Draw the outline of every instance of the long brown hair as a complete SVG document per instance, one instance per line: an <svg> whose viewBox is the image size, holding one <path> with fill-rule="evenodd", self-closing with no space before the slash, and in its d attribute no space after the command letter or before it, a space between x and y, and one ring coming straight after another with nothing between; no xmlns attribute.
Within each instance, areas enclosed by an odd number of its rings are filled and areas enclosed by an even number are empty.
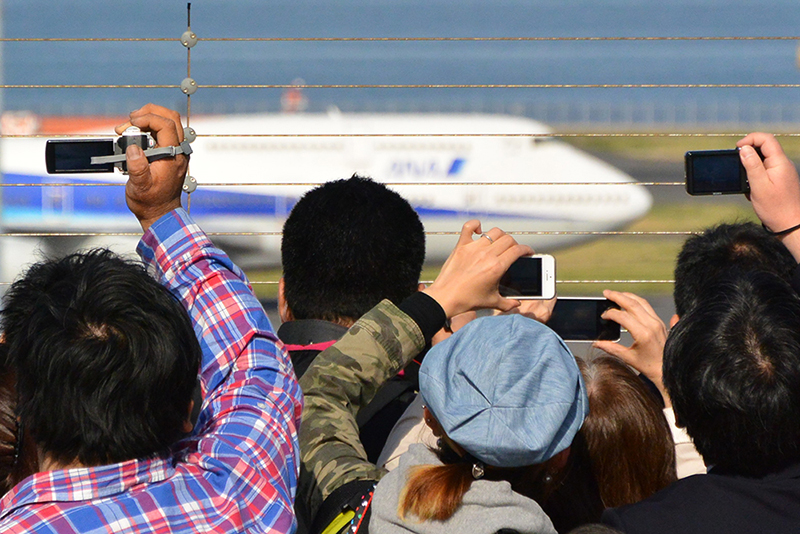
<svg viewBox="0 0 800 534"><path fill-rule="evenodd" d="M410 514L416 516L420 521L433 520L444 521L450 518L462 503L463 497L475 479L472 472L475 459L468 455L462 456L453 451L444 439L439 439L438 448L434 450L445 465L427 465L417 466L411 469L398 505L398 516L403 519ZM548 471L546 463L516 468L502 468L485 466L483 479L495 481L503 480L509 482L514 491L539 502L543 501L560 482L559 474Z"/></svg>
<svg viewBox="0 0 800 534"><path fill-rule="evenodd" d="M641 501L670 484L676 480L675 449L670 429L660 406L639 377L625 364L617 358L609 356L599 356L591 360L579 363L586 384L590 410L581 431L586 441L593 471L604 507L616 507Z"/></svg>

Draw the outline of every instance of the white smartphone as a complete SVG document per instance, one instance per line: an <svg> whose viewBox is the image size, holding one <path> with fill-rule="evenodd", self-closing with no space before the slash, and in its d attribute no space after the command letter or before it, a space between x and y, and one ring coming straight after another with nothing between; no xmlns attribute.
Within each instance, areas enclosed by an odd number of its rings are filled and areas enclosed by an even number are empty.
<svg viewBox="0 0 800 534"><path fill-rule="evenodd" d="M520 257L514 262L500 280L500 294L505 297L520 299L550 299L554 297L556 292L556 280L555 261L554 256L543 254Z"/></svg>

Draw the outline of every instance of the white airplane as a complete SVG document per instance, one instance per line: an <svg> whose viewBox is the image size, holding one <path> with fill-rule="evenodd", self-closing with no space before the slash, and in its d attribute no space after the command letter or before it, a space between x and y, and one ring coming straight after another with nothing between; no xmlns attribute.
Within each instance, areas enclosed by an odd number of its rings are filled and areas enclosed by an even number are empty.
<svg viewBox="0 0 800 534"><path fill-rule="evenodd" d="M518 236L518 240L543 253L587 237L583 236L541 234L537 232L603 231L618 229L647 213L652 203L650 194L627 174L586 153L546 135L551 133L546 126L533 120L514 116L463 114L343 114L336 110L323 114L271 114L192 117L191 126L197 133L189 171L199 184L190 201L191 214L211 234L250 234L211 236L245 266L280 264L280 230L295 201L313 184L348 177L355 173L387 183L410 201L420 215L427 232L458 232L463 222L473 217L481 220L485 230L497 225L507 231L536 232ZM127 209L121 187L57 187L3 187L2 220L4 232L80 232L97 233L138 232L138 224ZM6 183L124 183L122 174L48 175L45 170L43 138L5 138L0 146L0 166ZM125 252L133 251L137 236L51 237L38 246L52 252L103 245ZM35 259L31 237L0 239L7 250L0 252L5 277ZM57 128L43 120L41 126L50 133L103 134L113 137L113 120L101 123L66 121ZM427 261L444 261L457 239L452 235L428 235Z"/></svg>

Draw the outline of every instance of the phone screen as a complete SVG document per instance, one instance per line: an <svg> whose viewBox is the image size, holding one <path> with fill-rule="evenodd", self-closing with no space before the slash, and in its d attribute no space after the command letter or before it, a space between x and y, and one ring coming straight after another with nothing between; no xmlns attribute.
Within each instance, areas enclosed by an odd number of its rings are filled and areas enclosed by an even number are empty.
<svg viewBox="0 0 800 534"><path fill-rule="evenodd" d="M538 257L521 257L512 264L500 280L500 285L499 290L501 295L505 297L541 297L543 292L542 279L542 258Z"/></svg>
<svg viewBox="0 0 800 534"><path fill-rule="evenodd" d="M688 193L694 195L724 194L747 193L746 181L740 159L738 149L730 150L694 151L687 152L685 156L686 164L686 188Z"/></svg>
<svg viewBox="0 0 800 534"><path fill-rule="evenodd" d="M104 172L114 172L114 163L95 165L91 165L91 158L97 156L106 156L114 154L114 139L97 139L95 140L48 140L46 145L45 156L47 172L51 174L62 173L81 173Z"/></svg>
<svg viewBox="0 0 800 534"><path fill-rule="evenodd" d="M563 339L567 341L583 341L606 340L616 341L620 339L620 325L613 321L602 319L601 314L610 307L618 308L616 304L609 300L600 298L559 298L556 302L552 315L546 325L552 329Z"/></svg>

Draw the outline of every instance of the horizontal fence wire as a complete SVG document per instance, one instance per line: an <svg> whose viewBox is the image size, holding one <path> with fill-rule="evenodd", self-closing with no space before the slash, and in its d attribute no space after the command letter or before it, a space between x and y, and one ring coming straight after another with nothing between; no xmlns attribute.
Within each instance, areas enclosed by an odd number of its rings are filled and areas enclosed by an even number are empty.
<svg viewBox="0 0 800 534"><path fill-rule="evenodd" d="M636 185L649 187L662 186L685 186L684 182L629 182L624 182L380 182L384 185L396 187L409 186L572 186L615 185L632 186ZM259 186L286 187L314 187L324 185L325 182L310 182L306 183L284 182L251 182L229 183L205 183L199 182L197 187L255 187ZM63 183L54 182L50 183L0 183L0 187L96 187L125 186L125 182L96 183L92 182L80 183Z"/></svg>
<svg viewBox="0 0 800 534"><path fill-rule="evenodd" d="M523 236L563 236L567 235L580 236L687 236L694 235L699 232L687 231L507 231L505 234ZM9 232L0 234L0 238L5 237L109 237L128 236L133 237L142 236L141 232ZM282 237L282 231L265 231L261 232L206 232L208 236L229 237ZM435 231L425 232L425 236L461 236L461 231Z"/></svg>
<svg viewBox="0 0 800 534"><path fill-rule="evenodd" d="M560 42L635 41L789 41L800 40L800 36L630 36L626 37L618 36L582 36L574 37L558 36L546 37L542 36L492 37L203 37L197 36L198 41L221 42ZM158 41L169 42L180 41L180 38L0 38L0 42L149 42Z"/></svg>
<svg viewBox="0 0 800 534"><path fill-rule="evenodd" d="M651 280L616 280L610 279L608 280L558 280L557 284L643 284L673 284L674 280L659 279ZM280 282L277 280L270 280L268 281L250 281L250 284L256 286L277 286ZM434 280L422 280L418 283L428 284L432 284ZM0 282L0 287L12 285L12 282Z"/></svg>
<svg viewBox="0 0 800 534"><path fill-rule="evenodd" d="M692 88L800 88L800 84L795 83L769 84L694 84L685 84L197 84L197 88L226 89L590 89L594 88L607 89L640 89L673 88L677 89ZM1 84L0 89L141 89L164 88L180 88L180 84Z"/></svg>
<svg viewBox="0 0 800 534"><path fill-rule="evenodd" d="M704 36L618 37L555 37L295 37L233 38L197 37L200 41L219 42L526 42L667 41L800 41L800 36ZM800 88L800 84L213 84L201 85L202 88L234 89L242 88L285 89L601 89L766 88ZM540 134L469 133L378 134L199 134L198 137L255 137L272 138L339 137L542 137L559 138L586 137L743 137L746 133L686 133L616 132L598 133L569 132ZM566 185L609 185L684 186L684 182L583 182L579 183L489 182L398 182L385 184L391 186L425 185L429 186ZM180 88L179 84L0 84L0 89L167 89ZM697 233L685 231L509 231L510 235L641 236L687 236ZM0 42L174 42L179 38L1 38ZM140 236L140 232L52 232L16 233L0 233L0 237L53 237ZM634 280L559 280L558 284L672 284L674 280L638 279ZM84 187L121 186L123 183L52 183L46 184L2 183L0 187ZM230 184L218 183L201 184L201 187L260 186L318 186L321 182L297 183L259 183ZM209 236L281 236L283 232L209 232ZM2 134L0 138L43 138L108 137L101 135L43 135L10 135ZM446 232L425 232L429 236L459 236L460 231ZM251 282L255 285L278 285L278 280ZM191 115L190 96L187 100L187 121ZM797 137L800 133L783 133L776 136ZM191 73L190 48L186 70ZM7 286L11 282L0 282L0 286Z"/></svg>

